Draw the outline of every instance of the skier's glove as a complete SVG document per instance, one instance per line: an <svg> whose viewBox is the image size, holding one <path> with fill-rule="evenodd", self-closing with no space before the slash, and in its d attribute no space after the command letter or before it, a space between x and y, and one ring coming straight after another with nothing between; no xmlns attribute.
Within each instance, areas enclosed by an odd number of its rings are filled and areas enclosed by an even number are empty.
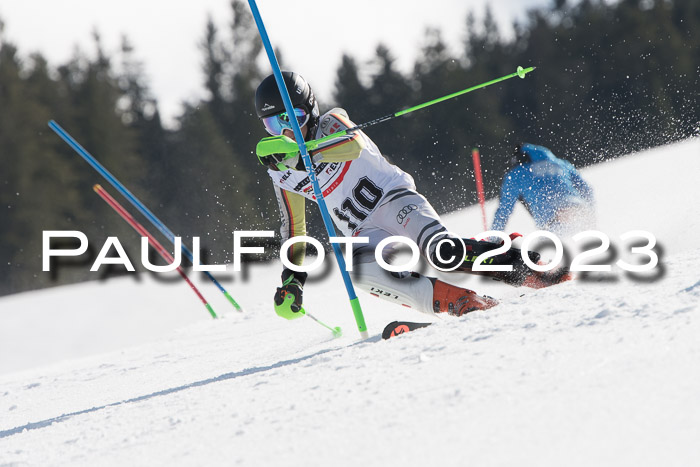
<svg viewBox="0 0 700 467"><path fill-rule="evenodd" d="M303 286L307 277L307 273L301 272L296 272L286 268L282 271L282 287L278 287L274 297L275 311L280 317L290 320L300 317L304 314L302 306L303 302Z"/></svg>
<svg viewBox="0 0 700 467"><path fill-rule="evenodd" d="M299 150L296 142L287 136L280 135L263 138L256 146L256 154L261 164L274 171L285 171L289 168L294 168L298 165L299 159Z"/></svg>
<svg viewBox="0 0 700 467"><path fill-rule="evenodd" d="M282 135L271 136L261 139L256 146L256 154L259 158L275 154L294 154L299 151L297 143L289 137Z"/></svg>

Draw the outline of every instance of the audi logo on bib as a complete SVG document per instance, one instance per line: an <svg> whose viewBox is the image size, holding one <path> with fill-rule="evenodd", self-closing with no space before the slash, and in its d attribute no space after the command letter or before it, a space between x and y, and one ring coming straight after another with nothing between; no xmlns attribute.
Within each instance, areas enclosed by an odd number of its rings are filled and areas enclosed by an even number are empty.
<svg viewBox="0 0 700 467"><path fill-rule="evenodd" d="M397 223L402 224L408 214L414 210L418 209L418 207L414 204L411 204L404 206L399 212L396 217Z"/></svg>

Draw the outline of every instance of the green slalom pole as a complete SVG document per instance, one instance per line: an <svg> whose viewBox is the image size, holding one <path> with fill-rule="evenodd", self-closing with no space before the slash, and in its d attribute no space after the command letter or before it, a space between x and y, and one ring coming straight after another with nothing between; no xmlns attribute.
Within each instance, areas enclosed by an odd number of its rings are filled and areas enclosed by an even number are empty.
<svg viewBox="0 0 700 467"><path fill-rule="evenodd" d="M439 98L385 116L356 126L352 128L345 130L347 133L363 129L376 124L393 119L433 105L462 95L517 76L524 80L526 74L533 71L535 67L524 68L518 65L516 72L492 80ZM333 135L339 135L341 131Z"/></svg>
<svg viewBox="0 0 700 467"><path fill-rule="evenodd" d="M525 68L518 66L515 72L469 88L438 98L379 118L333 134L320 139L307 142L306 145L308 150L312 151L325 141L356 131L361 130L370 126L396 118L433 105L462 95L517 76L524 80L526 74L536 69L532 67Z"/></svg>
<svg viewBox="0 0 700 467"><path fill-rule="evenodd" d="M302 307L296 312L291 308L295 301L295 296L291 293L287 293L284 298L283 302L279 304L275 303L275 311L277 315L288 320L293 320L301 317L302 316L307 316L320 325L332 331L334 337L342 337L342 331L340 327L333 328L327 325L309 313Z"/></svg>
<svg viewBox="0 0 700 467"><path fill-rule="evenodd" d="M333 338L337 338L342 336L342 328L338 327L333 328L327 325L309 313L307 312L302 308L301 311L304 314L308 317L322 326L328 329L333 333Z"/></svg>
<svg viewBox="0 0 700 467"><path fill-rule="evenodd" d="M457 92L415 106L395 113L391 115L391 118L402 116L427 107L446 100L454 98L473 91L517 76L524 80L526 74L534 70L535 67L524 68L518 65L516 72L510 74Z"/></svg>
<svg viewBox="0 0 700 467"><path fill-rule="evenodd" d="M356 131L361 130L373 125L390 120L465 94L488 86L503 81L516 77L525 78L526 74L531 72L537 68L531 67L525 68L518 66L515 72L468 88L412 107L372 120L318 139L306 142L306 148L309 152L313 151L325 142ZM297 143L289 138L276 136L265 138L258 143L257 151L258 155L273 154L288 154L288 157L295 157L299 150Z"/></svg>

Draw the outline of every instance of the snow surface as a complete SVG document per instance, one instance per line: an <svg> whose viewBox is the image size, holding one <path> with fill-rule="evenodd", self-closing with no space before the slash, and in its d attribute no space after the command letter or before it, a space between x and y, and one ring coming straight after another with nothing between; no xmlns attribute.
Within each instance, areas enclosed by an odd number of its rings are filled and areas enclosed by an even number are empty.
<svg viewBox="0 0 700 467"><path fill-rule="evenodd" d="M246 310L238 314L212 285L195 276L196 281L222 318L214 321L184 282L165 282L143 275L0 297L0 465L398 465L679 466L698 465L700 457L700 257L700 187L700 138L589 167L583 174L594 187L598 201L598 228L609 236L616 253L595 259L610 264L620 257L635 262L620 234L644 228L657 236L660 265L650 274L635 277L618 269L538 291L517 289L473 276L450 275L452 281L501 299L499 307L461 317L432 317L360 294L371 337L361 342L334 262L306 286L306 308L328 324L343 327L344 336L333 340L331 333L307 318L289 322L276 317L269 303L281 269L276 264L251 266L246 277L229 272L221 281ZM478 206L443 217L450 230L472 234L482 231ZM385 323L399 319L435 322L434 326L386 341L379 337ZM507 229L526 233L535 229L524 209L517 208ZM490 200L486 210L491 219L497 205Z"/></svg>

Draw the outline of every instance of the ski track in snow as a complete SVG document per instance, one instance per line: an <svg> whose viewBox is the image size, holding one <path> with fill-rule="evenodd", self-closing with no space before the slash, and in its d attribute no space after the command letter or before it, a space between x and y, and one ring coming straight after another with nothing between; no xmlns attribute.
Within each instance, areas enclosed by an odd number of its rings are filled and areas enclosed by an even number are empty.
<svg viewBox="0 0 700 467"><path fill-rule="evenodd" d="M480 278L460 275L458 283L502 299L498 308L461 317L433 318L360 294L372 338L360 343L338 272L307 285L306 305L320 320L343 327L344 336L335 340L327 330L304 318L289 323L274 316L269 303L279 275L279 265L255 265L248 280L223 282L245 309L244 314L227 310L227 303L211 285L197 281L222 318L214 322L184 283L164 284L148 278L123 278L1 297L0 303L0 466L41 465L487 465L616 465L696 465L700 456L700 305L700 241L687 233L698 232L700 191L694 179L700 171L700 138L585 169L584 174L597 192L599 229L608 234L620 257L627 257L617 236L629 230L647 229L659 238L661 265L650 279L633 278L617 270L542 290L515 289ZM384 324L395 319L436 321L435 325L386 341L379 337ZM444 217L454 232L480 232L478 206ZM535 228L521 207L507 228L527 233ZM492 200L487 205L490 219L496 207Z"/></svg>

